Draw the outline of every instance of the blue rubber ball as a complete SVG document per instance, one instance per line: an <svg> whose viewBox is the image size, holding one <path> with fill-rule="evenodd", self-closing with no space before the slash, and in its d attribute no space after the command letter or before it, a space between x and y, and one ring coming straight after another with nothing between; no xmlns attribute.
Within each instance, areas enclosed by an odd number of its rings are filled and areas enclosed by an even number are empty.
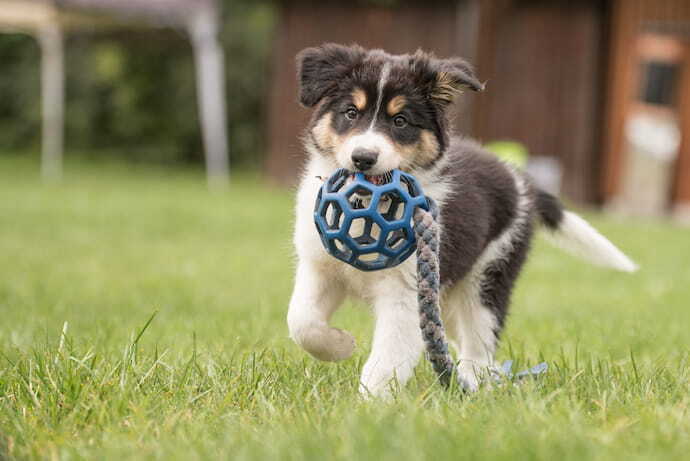
<svg viewBox="0 0 690 461"><path fill-rule="evenodd" d="M414 176L395 169L385 175L377 177L376 184L369 181L363 173L353 173L344 169L338 169L321 187L316 201L314 215L315 223L325 249L334 257L364 271L371 271L394 267L407 259L416 250L416 239L413 229L412 219L417 206L429 211L429 204Z"/></svg>

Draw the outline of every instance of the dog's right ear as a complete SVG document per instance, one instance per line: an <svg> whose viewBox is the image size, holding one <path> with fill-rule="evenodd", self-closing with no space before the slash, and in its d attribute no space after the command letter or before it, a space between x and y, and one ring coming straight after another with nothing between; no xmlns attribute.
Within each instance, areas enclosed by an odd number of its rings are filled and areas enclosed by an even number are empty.
<svg viewBox="0 0 690 461"><path fill-rule="evenodd" d="M299 99L301 104L307 107L312 107L330 92L337 87L339 80L349 73L357 63L361 62L365 54L364 49L356 45L349 47L331 43L316 47L306 48L299 53L296 58L297 64L297 74L299 85Z"/></svg>
<svg viewBox="0 0 690 461"><path fill-rule="evenodd" d="M446 106L451 103L460 92L466 88L475 91L484 91L485 85L478 80L475 76L472 67L464 60L460 58L451 58L436 61L438 66L436 80L431 97L442 106Z"/></svg>

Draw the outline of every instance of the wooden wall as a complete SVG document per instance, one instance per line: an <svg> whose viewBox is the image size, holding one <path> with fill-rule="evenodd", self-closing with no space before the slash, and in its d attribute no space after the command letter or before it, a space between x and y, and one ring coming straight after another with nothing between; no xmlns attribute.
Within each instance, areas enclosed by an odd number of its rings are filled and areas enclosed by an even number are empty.
<svg viewBox="0 0 690 461"><path fill-rule="evenodd" d="M600 133L605 71L604 62L606 46L606 11L604 2L599 0L563 1L486 0L482 4L479 50L479 66L481 77L488 80L486 95L477 101L478 111L475 121L474 134L484 140L501 139L515 139L527 145L531 154L556 157L564 167L563 194L569 198L581 202L598 201L598 178L600 174Z"/></svg>
<svg viewBox="0 0 690 461"><path fill-rule="evenodd" d="M327 1L317 3L286 0L282 5L275 46L268 126L269 152L266 168L270 176L284 183L293 184L304 157L297 137L308 120L308 112L297 104L294 57L300 49L327 41L346 43L357 42L366 47L382 47L393 53L412 51L420 47L435 52L438 56L461 55L476 63L480 79L488 82L487 91L478 95L466 95L461 98L456 125L463 132L484 141L500 139L514 139L526 144L532 154L556 156L564 165L564 194L573 200L588 202L597 200L600 171L600 131L603 100L606 8L603 0L556 1L536 0L467 0L463 1L403 2L401 6L393 9Z"/></svg>

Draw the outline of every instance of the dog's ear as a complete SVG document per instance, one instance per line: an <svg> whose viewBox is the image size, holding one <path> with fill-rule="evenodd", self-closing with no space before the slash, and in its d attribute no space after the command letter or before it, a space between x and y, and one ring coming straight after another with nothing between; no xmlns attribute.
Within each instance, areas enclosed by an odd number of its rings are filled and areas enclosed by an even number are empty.
<svg viewBox="0 0 690 461"><path fill-rule="evenodd" d="M296 58L297 64L297 76L299 84L299 97L300 103L307 107L312 107L316 104L331 91L337 87L338 81L350 72L357 63L361 62L365 53L363 48L355 45L350 47L329 43L316 47L306 48L299 53Z"/></svg>
<svg viewBox="0 0 690 461"><path fill-rule="evenodd" d="M445 106L453 102L456 96L465 88L475 91L483 91L486 87L475 76L471 65L461 58L451 58L449 59L437 60L435 64L436 72L436 77L431 92L431 98L442 106Z"/></svg>

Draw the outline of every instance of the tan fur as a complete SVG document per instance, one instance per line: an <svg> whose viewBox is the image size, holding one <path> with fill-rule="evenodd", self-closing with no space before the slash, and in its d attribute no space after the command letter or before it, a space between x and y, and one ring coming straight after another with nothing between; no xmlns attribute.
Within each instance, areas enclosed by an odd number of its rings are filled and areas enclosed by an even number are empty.
<svg viewBox="0 0 690 461"><path fill-rule="evenodd" d="M408 168L414 166L421 167L426 166L433 162L439 155L439 145L437 140L433 133L429 130L422 130L420 134L420 138L418 142L411 145L398 145L397 148L402 158L401 164Z"/></svg>
<svg viewBox="0 0 690 461"><path fill-rule="evenodd" d="M397 95L390 100L387 106L387 111L390 116L393 116L400 112L403 109L407 102L406 97L402 95Z"/></svg>
<svg viewBox="0 0 690 461"><path fill-rule="evenodd" d="M342 144L343 140L332 128L332 113L328 112L316 123L312 129L312 133L319 148L326 152L332 153Z"/></svg>
<svg viewBox="0 0 690 461"><path fill-rule="evenodd" d="M360 88L355 88L352 92L352 96L353 102L357 109L361 112L366 107L367 101L367 97L365 91Z"/></svg>
<svg viewBox="0 0 690 461"><path fill-rule="evenodd" d="M439 72L437 79L437 84L432 94L432 97L443 104L448 104L452 103L455 97L460 91L456 83L449 73L445 72Z"/></svg>

